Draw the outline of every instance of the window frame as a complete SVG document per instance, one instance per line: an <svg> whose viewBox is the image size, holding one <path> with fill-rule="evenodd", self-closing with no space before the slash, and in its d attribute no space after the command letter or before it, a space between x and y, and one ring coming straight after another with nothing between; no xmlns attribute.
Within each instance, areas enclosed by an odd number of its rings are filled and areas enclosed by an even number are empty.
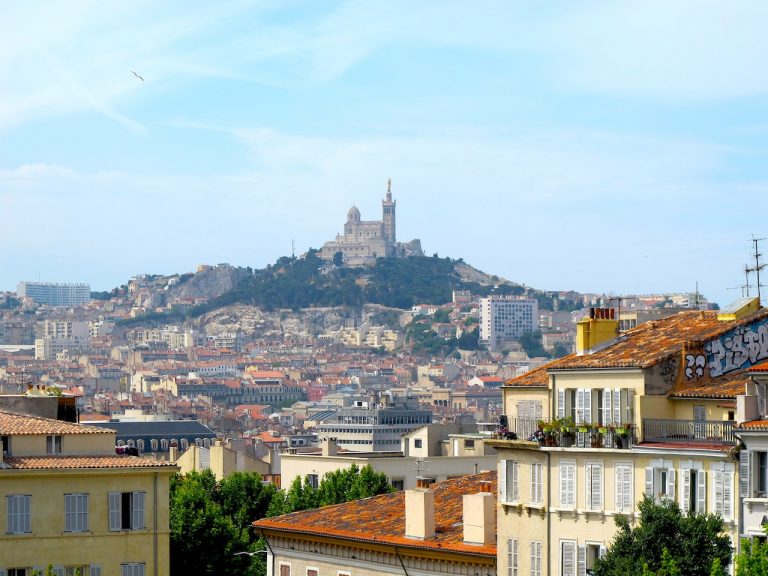
<svg viewBox="0 0 768 576"><path fill-rule="evenodd" d="M52 435L46 435L46 455L62 455L62 446L63 444L62 435Z"/></svg>
<svg viewBox="0 0 768 576"><path fill-rule="evenodd" d="M64 532L73 533L81 533L89 531L89 493L64 493L65 501L65 513ZM74 509L70 508L74 505Z"/></svg>
<svg viewBox="0 0 768 576"><path fill-rule="evenodd" d="M16 535L23 534L31 534L31 495L23 494L10 494L6 496L6 534L12 534ZM19 505L23 505L27 510L19 509Z"/></svg>

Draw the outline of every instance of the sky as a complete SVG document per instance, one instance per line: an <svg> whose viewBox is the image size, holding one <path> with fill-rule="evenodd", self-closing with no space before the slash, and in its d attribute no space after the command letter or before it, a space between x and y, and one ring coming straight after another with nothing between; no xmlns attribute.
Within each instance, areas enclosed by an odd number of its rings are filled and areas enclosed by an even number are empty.
<svg viewBox="0 0 768 576"><path fill-rule="evenodd" d="M200 263L263 267L281 257L319 247L342 231L348 207L356 204L365 220L379 220L388 177L397 206L397 240L420 238L426 254L460 258L485 272L540 289L606 293L615 295L694 291L725 305L741 296L754 239L768 237L768 45L764 34L768 2L744 0L735 4L709 0L580 1L290 1L84 1L56 2L0 0L0 290L15 290L19 281L88 282L94 290L108 290L141 273L169 274L193 271ZM768 255L768 239L757 246Z"/></svg>

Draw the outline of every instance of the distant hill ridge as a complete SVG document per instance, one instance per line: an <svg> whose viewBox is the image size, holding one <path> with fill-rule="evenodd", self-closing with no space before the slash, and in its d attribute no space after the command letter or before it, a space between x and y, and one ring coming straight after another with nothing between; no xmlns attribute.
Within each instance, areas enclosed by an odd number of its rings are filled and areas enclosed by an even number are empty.
<svg viewBox="0 0 768 576"><path fill-rule="evenodd" d="M544 293L476 270L459 259L432 257L412 257L404 259L381 258L371 267L343 267L322 260L315 249L300 257L282 257L264 269L237 268L237 274L229 276L238 279L234 287L210 298L207 302L184 313L178 312L140 316L134 320L167 319L176 316L194 318L223 307L238 304L256 306L266 311L344 306L360 308L367 304L375 304L391 308L406 309L421 303L442 304L451 303L454 290L469 290L474 295L484 296L490 294L526 295L539 300L541 309L551 309L551 299ZM184 294L184 283L170 288L168 297ZM129 324L137 323L128 319ZM197 281L196 285L205 284Z"/></svg>

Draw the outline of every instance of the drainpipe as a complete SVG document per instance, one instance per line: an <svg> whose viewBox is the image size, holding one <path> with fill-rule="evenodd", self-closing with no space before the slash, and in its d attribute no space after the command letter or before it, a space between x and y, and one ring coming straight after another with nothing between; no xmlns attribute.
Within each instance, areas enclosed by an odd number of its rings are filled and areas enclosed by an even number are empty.
<svg viewBox="0 0 768 576"><path fill-rule="evenodd" d="M154 483L153 508L153 554L154 576L158 576L158 473L155 471L153 485Z"/></svg>
<svg viewBox="0 0 768 576"><path fill-rule="evenodd" d="M548 490L547 499L547 509L546 507L547 520L547 574L551 574L551 530L552 514L551 510L552 504L552 491L553 477L551 465L551 452L547 450L547 471L548 479L547 486ZM553 421L557 416L557 405L556 407L557 398L556 375L551 374L552 388L551 418Z"/></svg>

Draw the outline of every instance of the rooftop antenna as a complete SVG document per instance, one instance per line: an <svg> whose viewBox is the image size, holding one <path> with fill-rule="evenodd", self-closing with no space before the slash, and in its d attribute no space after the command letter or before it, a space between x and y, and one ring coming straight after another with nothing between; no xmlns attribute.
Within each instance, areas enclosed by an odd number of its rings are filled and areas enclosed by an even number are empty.
<svg viewBox="0 0 768 576"><path fill-rule="evenodd" d="M415 459L417 475L417 480L423 479L422 472L428 470L426 458L418 457Z"/></svg>
<svg viewBox="0 0 768 576"><path fill-rule="evenodd" d="M291 241L292 249L291 247L291 252L292 258L295 258L295 241L293 238Z"/></svg>
<svg viewBox="0 0 768 576"><path fill-rule="evenodd" d="M767 264L760 264L760 258L762 255L758 249L758 243L766 238L756 238L752 234L752 240L754 247L754 253L753 255L755 262L754 268L745 267L746 273L752 272L756 272L756 281L758 300L760 302L762 284L760 282L760 272Z"/></svg>

